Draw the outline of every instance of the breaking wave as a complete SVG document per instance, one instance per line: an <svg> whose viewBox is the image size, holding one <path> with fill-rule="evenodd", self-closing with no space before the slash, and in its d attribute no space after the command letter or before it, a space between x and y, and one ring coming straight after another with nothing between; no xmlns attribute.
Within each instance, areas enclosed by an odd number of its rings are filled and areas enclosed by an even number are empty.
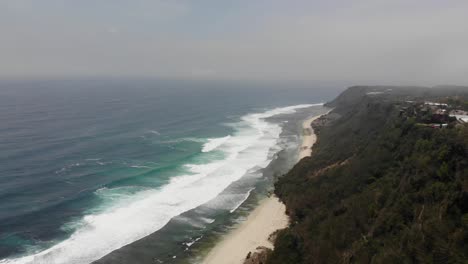
<svg viewBox="0 0 468 264"><path fill-rule="evenodd" d="M208 152L214 150L222 151L225 156L221 159L208 161L204 164L186 164L187 173L173 177L166 185L153 189L132 189L100 188L94 195L113 198L113 204L102 210L86 215L80 220L78 229L67 239L41 252L19 258L0 261L0 263L7 263L24 264L28 263L43 264L77 264L90 263L117 249L144 237L160 229L174 217L210 201L216 197L233 182L238 180L253 168L264 168L271 162L270 150L277 144L282 129L280 124L269 122L264 119L277 115L294 113L296 109L309 107L314 105L299 105L274 109L261 113L246 114L234 127L234 132L229 136L206 140L202 152ZM250 194L250 190L231 211L235 210ZM181 140L199 140L190 138Z"/></svg>

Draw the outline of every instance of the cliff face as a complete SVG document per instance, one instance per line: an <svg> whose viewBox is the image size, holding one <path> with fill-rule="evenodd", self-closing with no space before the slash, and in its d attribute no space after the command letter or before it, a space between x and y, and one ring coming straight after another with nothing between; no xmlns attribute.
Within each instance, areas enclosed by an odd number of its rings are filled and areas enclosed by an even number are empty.
<svg viewBox="0 0 468 264"><path fill-rule="evenodd" d="M291 226L278 234L274 251L269 254L267 264L305 263L464 263L468 257L468 125L463 125L445 129L434 129L418 125L414 118L400 115L405 100L417 100L458 95L467 96L468 89L459 87L430 89L418 87L407 88L382 86L377 87L358 86L349 88L328 105L336 108L327 122L315 121L314 126L319 136L311 157L303 159L288 173L278 181L275 187L276 194L285 202L291 221Z"/></svg>

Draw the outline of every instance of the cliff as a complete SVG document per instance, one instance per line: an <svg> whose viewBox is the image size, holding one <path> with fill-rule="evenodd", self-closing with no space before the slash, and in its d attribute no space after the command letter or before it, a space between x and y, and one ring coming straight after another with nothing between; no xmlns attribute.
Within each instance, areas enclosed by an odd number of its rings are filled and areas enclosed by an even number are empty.
<svg viewBox="0 0 468 264"><path fill-rule="evenodd" d="M302 160L276 183L275 192L286 205L291 221L290 227L278 233L274 251L269 254L267 264L310 263L465 263L468 253L468 124L451 125L444 129L436 129L421 125L411 102L429 100L447 100L450 96L466 101L468 97L468 88L452 86L428 88L418 87L356 86L348 89L327 105L336 108L330 115L315 121L313 125L318 135L318 140L314 147L312 156Z"/></svg>

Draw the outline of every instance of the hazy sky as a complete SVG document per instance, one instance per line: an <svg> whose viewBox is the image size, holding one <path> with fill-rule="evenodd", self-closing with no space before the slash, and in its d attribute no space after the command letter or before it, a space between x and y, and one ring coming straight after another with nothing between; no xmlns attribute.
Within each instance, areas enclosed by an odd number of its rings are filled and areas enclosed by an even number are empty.
<svg viewBox="0 0 468 264"><path fill-rule="evenodd" d="M278 79L368 81L431 84L453 83L468 84L468 0L230 0L0 0L0 78L119 76L138 77L222 79Z"/></svg>

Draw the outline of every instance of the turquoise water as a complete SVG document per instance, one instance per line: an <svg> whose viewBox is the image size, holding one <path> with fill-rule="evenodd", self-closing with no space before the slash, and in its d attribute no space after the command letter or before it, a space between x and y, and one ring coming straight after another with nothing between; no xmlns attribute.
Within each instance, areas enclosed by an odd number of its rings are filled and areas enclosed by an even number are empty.
<svg viewBox="0 0 468 264"><path fill-rule="evenodd" d="M39 82L0 82L0 259L8 263L89 263L111 252L160 230L179 215L190 212L197 215L188 222L206 216L202 226L212 224L217 218L207 217L214 212L233 212L250 195L263 170L287 144L280 145L287 115L296 113L301 109L309 109L304 104L323 102L335 96L338 91L323 87L312 88L308 86L288 87L228 82L136 81L43 81ZM160 240L175 239L168 231ZM205 205L205 213L192 211ZM225 193L230 187L234 192Z"/></svg>

